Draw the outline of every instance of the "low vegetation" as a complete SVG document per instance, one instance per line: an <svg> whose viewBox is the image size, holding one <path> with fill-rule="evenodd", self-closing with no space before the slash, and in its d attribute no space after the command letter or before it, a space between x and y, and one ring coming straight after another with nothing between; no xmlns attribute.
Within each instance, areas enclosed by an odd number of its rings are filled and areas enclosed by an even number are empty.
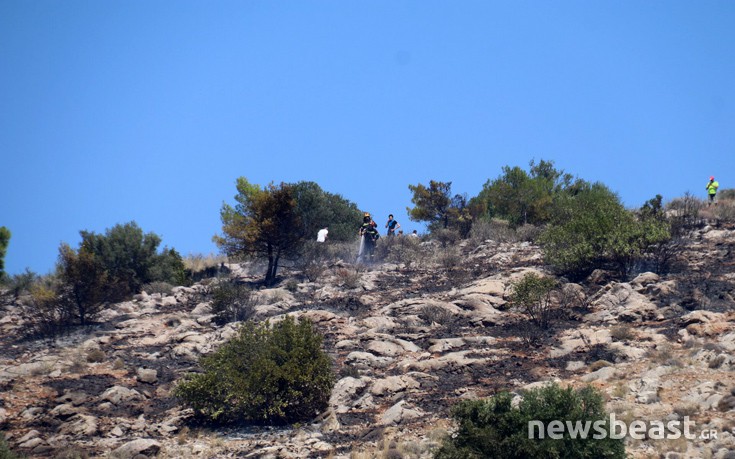
<svg viewBox="0 0 735 459"><path fill-rule="evenodd" d="M199 360L203 373L189 375L179 382L174 392L184 405L191 407L200 418L213 423L285 424L310 420L326 408L334 380L331 361L322 348L322 337L308 319L295 320L287 315L283 320L270 326L268 322L259 324L249 321L242 325L237 335L213 353Z"/></svg>
<svg viewBox="0 0 735 459"><path fill-rule="evenodd" d="M535 438L530 438L529 425L530 421L539 421L544 427L553 421L591 423L599 422L604 431L610 432L608 414L605 410L602 394L591 386L576 390L572 388L561 388L555 384L526 392L522 400L515 406L512 394L503 391L490 399L462 401L453 408L452 414L458 426L456 433L446 438L435 459L514 458L565 458L574 459L582 457L599 458L625 458L624 440L608 438L595 439L591 436L573 438L567 429L561 439L554 439L544 433L543 439L536 431Z"/></svg>

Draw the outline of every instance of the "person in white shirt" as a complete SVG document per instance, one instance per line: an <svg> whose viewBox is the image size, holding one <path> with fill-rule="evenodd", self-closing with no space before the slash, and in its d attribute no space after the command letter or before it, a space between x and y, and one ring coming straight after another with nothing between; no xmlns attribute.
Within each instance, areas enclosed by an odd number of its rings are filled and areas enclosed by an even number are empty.
<svg viewBox="0 0 735 459"><path fill-rule="evenodd" d="M328 234L328 227L326 227L318 231L317 238L317 242L326 242L326 241Z"/></svg>

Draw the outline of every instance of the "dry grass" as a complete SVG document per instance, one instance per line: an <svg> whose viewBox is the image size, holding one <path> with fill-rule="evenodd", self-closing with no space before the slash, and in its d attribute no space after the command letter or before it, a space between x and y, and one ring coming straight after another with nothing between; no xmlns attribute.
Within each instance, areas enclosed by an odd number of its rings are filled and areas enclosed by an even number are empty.
<svg viewBox="0 0 735 459"><path fill-rule="evenodd" d="M228 256L211 254L207 255L199 254L188 254L183 260L185 268L195 273L203 271L208 268L217 267L224 263L228 263Z"/></svg>
<svg viewBox="0 0 735 459"><path fill-rule="evenodd" d="M340 268L336 270L335 275L336 276L338 285L340 285L346 288L353 289L360 286L361 273L357 271L344 268Z"/></svg>

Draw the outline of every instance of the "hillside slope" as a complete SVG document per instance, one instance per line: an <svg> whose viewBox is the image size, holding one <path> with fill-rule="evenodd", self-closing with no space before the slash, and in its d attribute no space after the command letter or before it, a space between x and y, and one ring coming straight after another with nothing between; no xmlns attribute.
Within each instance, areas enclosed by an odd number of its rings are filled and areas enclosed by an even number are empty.
<svg viewBox="0 0 735 459"><path fill-rule="evenodd" d="M311 424L280 429L246 427L208 428L191 424L190 415L169 394L177 378L195 369L198 358L216 348L236 331L236 324L214 325L205 281L190 287L179 287L169 296L141 294L130 301L113 305L97 324L50 341L18 340L23 320L17 305L7 305L0 317L0 427L13 449L32 457L134 457L138 454L163 457L282 457L287 458L428 457L452 427L449 410L460 399L490 396L500 390L518 392L551 380L578 387L589 383L604 391L609 410L626 420L673 420L688 417L696 423L696 433L717 431L717 439L627 440L627 451L634 457L731 457L735 452L735 322L735 228L705 226L684 239L670 274L641 273L629 282L615 282L607 272L595 272L582 284L566 284L567 304L548 332L529 328L526 316L508 303L511 283L530 272L546 274L539 248L529 243L502 243L487 241L477 248L463 242L453 263L440 256L407 264L376 264L366 267L336 261L313 283L294 270L284 270L282 287L257 291L256 319L292 314L310 317L323 334L339 378L331 396L330 409ZM259 280L249 265L230 265L230 276L250 284ZM443 249L429 246L437 254Z"/></svg>

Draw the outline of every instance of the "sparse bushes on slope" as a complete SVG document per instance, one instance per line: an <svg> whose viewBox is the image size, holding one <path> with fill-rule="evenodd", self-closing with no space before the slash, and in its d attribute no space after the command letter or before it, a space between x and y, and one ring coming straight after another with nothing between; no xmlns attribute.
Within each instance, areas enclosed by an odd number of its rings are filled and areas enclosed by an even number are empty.
<svg viewBox="0 0 735 459"><path fill-rule="evenodd" d="M577 390L570 388L564 389L555 384L527 392L517 407L513 406L511 393L503 392L485 400L468 400L460 402L451 412L458 425L456 433L447 439L435 456L436 459L469 459L492 458L544 459L551 458L625 458L624 440L607 438L594 439L591 434L582 438L572 438L567 428L562 439L553 439L546 435L541 439L537 432L534 438L530 438L529 425L530 421L540 421L544 427L553 421L591 423L599 422L606 432L610 432L609 420L605 410L602 396L595 388L587 387Z"/></svg>
<svg viewBox="0 0 735 459"><path fill-rule="evenodd" d="M387 237L380 240L376 248L375 255L376 259L386 262L403 264L407 267L416 267L422 264L432 255L432 251L428 247L422 246L420 238L407 236L397 236L395 237Z"/></svg>
<svg viewBox="0 0 735 459"><path fill-rule="evenodd" d="M222 423L239 422L258 424L284 424L309 420L326 408L334 381L330 358L322 349L322 338L308 319L295 320L287 315L283 320L269 327L268 323L257 324L250 321L243 324L237 336L226 343L214 353L201 359L200 364L204 372L187 376L176 387L174 393L199 416L210 422Z"/></svg>
<svg viewBox="0 0 735 459"><path fill-rule="evenodd" d="M49 336L60 332L72 325L84 325L94 321L108 303L122 300L139 291L143 285L162 287L166 284L174 283L179 286L184 280L184 265L180 256L174 249L164 249L160 254L156 251L161 239L153 233L145 234L134 222L123 225L117 225L102 235L81 231L82 241L78 249L74 249L64 242L60 246L56 274L47 278L39 278L29 271L13 281L16 298L25 289L31 293L29 300L24 302L23 308L28 334L35 336Z"/></svg>
<svg viewBox="0 0 735 459"><path fill-rule="evenodd" d="M14 299L18 299L23 293L28 293L33 285L39 280L39 276L28 268L23 273L10 276L6 282L6 286L8 289L8 294L13 296Z"/></svg>

